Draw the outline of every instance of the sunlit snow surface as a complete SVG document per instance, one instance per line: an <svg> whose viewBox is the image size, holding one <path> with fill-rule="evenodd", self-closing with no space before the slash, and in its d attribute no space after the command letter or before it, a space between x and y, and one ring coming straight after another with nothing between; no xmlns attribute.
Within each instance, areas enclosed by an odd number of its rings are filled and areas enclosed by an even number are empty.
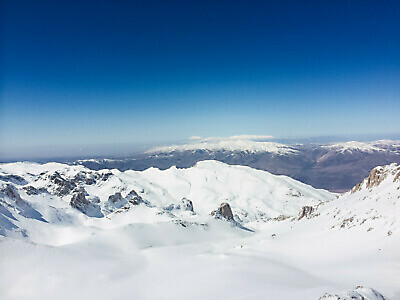
<svg viewBox="0 0 400 300"><path fill-rule="evenodd" d="M369 286L389 299L400 299L400 243L399 234L400 196L397 164L383 168L384 178L377 186L368 187L365 181L357 191L340 196L308 186L284 176L277 176L247 167L226 165L215 161L205 161L189 169L171 168L167 170L149 169L142 172L109 170L93 171L83 167L51 163L42 165L30 163L0 164L0 183L3 190L0 215L0 299L317 299L325 295L338 295L342 297L359 293L374 295ZM56 187L49 178L56 172L67 181L84 172L88 178L96 178L94 183L77 182L77 188L84 188L88 199L96 199L104 217L89 217L69 205L72 195L57 196L54 191ZM143 203L121 207L111 207L107 197L119 192L125 197L133 188L144 199ZM228 202L238 223L213 218L210 214L223 202ZM194 213L179 208L182 198L193 201ZM298 220L298 214L303 206L314 206L314 212ZM26 186L47 189L50 193L26 194ZM9 198L13 186L22 198L18 201Z"/></svg>
<svg viewBox="0 0 400 300"><path fill-rule="evenodd" d="M295 154L299 151L290 146L278 143L272 142L268 142L248 140L237 139L221 140L207 140L209 139L198 142L180 145L176 145L153 148L146 153L170 152L179 151L194 151L199 150L218 151L222 150L227 151L246 151L251 153L260 152L268 152L277 154L281 155L288 154Z"/></svg>

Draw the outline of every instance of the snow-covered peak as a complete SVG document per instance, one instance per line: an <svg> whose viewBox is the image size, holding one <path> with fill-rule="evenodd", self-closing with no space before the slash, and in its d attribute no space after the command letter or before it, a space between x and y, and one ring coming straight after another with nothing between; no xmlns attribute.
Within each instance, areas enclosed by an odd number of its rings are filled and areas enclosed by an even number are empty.
<svg viewBox="0 0 400 300"><path fill-rule="evenodd" d="M329 200L334 196L325 190L318 190L285 176L273 175L267 172L253 169L248 167L228 165L217 161L200 161L193 168L183 169L172 167L166 170L151 168L144 171L129 171L107 170L94 171L81 166L73 166L55 163L40 164L32 163L15 163L0 165L0 174L5 178L12 175L20 179L20 183L15 186L28 198L30 192L37 194L40 189L46 190L45 198L49 194L63 199L72 206L76 204L82 212L86 212L88 206L95 206L98 216L103 216L127 204L129 199L125 201L131 191L135 197L137 192L142 191L142 200L161 210L166 207L179 205L183 197L192 200L196 211L201 215L207 215L219 206L221 202L229 202L234 212L245 222L261 218L272 218L282 214L294 216L303 205L312 205Z"/></svg>
<svg viewBox="0 0 400 300"><path fill-rule="evenodd" d="M377 188L385 190L385 188L393 189L395 188L400 189L400 166L396 163L391 163L393 164L383 166L379 166L373 169L370 173L368 177L354 187L351 192L353 193L358 192L362 190L368 189L369 190Z"/></svg>
<svg viewBox="0 0 400 300"><path fill-rule="evenodd" d="M346 153L361 152L370 153L375 152L390 151L394 150L400 146L400 141L386 140L377 140L379 141L366 142L362 142L354 141L335 143L327 145L322 145L322 147L330 150L334 150L340 153Z"/></svg>
<svg viewBox="0 0 400 300"><path fill-rule="evenodd" d="M368 152L368 153L376 151L383 151L385 150L381 148L377 146L376 146L374 142L368 143L366 142L351 141L347 142L337 143L333 144L321 146L328 149L330 149L335 150L342 153L348 152L351 153L354 151L364 152Z"/></svg>
<svg viewBox="0 0 400 300"><path fill-rule="evenodd" d="M315 218L314 223L318 223L322 230L338 230L353 229L364 232L375 234L380 237L387 237L393 234L398 235L400 228L400 223L398 217L400 214L400 207L399 203L400 195L400 165L393 163L389 165L380 166L373 169L368 177L358 184L350 191L340 196L334 201L323 203L317 207L310 209L310 216Z"/></svg>
<svg viewBox="0 0 400 300"><path fill-rule="evenodd" d="M262 141L256 140L262 138L259 136L235 136L228 138L209 138L201 140L196 140L195 142L179 145L166 146L154 148L146 152L149 153L157 153L191 151L201 150L212 151L243 151L252 153L261 152L268 152L282 155L287 154L296 153L299 151L294 148L283 144L272 142Z"/></svg>

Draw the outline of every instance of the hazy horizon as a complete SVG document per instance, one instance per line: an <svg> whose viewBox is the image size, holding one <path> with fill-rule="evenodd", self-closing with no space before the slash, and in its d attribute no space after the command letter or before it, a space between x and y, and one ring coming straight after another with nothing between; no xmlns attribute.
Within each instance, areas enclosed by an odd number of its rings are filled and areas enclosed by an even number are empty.
<svg viewBox="0 0 400 300"><path fill-rule="evenodd" d="M163 146L177 145L189 143L196 143L197 139L193 139L189 137L187 139L171 141L162 141L150 143L122 143L110 144L88 145L50 145L30 147L10 148L3 148L0 152L0 162L10 162L27 160L42 161L60 160L60 161L90 158L120 158L133 156L142 154L146 151L156 147ZM302 143L305 144L328 144L332 143L353 141L366 142L370 142L380 140L400 140L400 133L398 134L376 135L354 135L332 136L290 137L275 137L260 139L243 138L243 140L254 140L267 141L288 144ZM212 137L199 137L199 140L215 139ZM231 137L217 137L221 139L227 140Z"/></svg>

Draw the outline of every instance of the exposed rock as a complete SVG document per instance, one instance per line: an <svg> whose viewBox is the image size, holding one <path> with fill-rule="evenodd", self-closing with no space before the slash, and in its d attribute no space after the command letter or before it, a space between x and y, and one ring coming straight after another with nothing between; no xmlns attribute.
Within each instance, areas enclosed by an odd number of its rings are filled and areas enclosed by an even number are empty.
<svg viewBox="0 0 400 300"><path fill-rule="evenodd" d="M182 202L181 207L181 209L188 211L194 212L193 205L192 201L186 198L184 198L180 201Z"/></svg>
<svg viewBox="0 0 400 300"><path fill-rule="evenodd" d="M84 190L85 189L79 189L81 190L75 192L72 197L70 203L70 205L90 217L103 217L103 215L101 212L100 207L96 204L91 202L87 199L86 198L86 194Z"/></svg>
<svg viewBox="0 0 400 300"><path fill-rule="evenodd" d="M29 218L35 219L40 221L47 222L38 211L32 207L29 203L22 199L16 187L11 184L6 184L4 185L0 185L0 206L4 206L7 209L11 209L13 210L22 216Z"/></svg>
<svg viewBox="0 0 400 300"><path fill-rule="evenodd" d="M77 173L74 178L74 182L78 183L78 182L87 184L88 185L92 185L96 183L96 178L100 177L96 174L96 175L82 171L82 172Z"/></svg>
<svg viewBox="0 0 400 300"><path fill-rule="evenodd" d="M10 184L6 184L6 185L2 187L0 191L6 196L11 199L15 201L21 199L17 189L12 185Z"/></svg>
<svg viewBox="0 0 400 300"><path fill-rule="evenodd" d="M70 203L71 206L83 212L85 206L89 204L89 201L86 199L85 194L84 192L76 192L72 197Z"/></svg>
<svg viewBox="0 0 400 300"><path fill-rule="evenodd" d="M326 293L326 294L319 298L319 300L389 300L386 298L381 294L375 290L371 288L361 287L363 286L357 286L354 290L350 291L345 294L339 294L341 295L334 294L334 295Z"/></svg>
<svg viewBox="0 0 400 300"><path fill-rule="evenodd" d="M50 175L50 180L56 185L55 189L55 193L59 196L64 196L70 194L77 186L75 182L64 179L57 171Z"/></svg>
<svg viewBox="0 0 400 300"><path fill-rule="evenodd" d="M123 198L121 193L120 192L116 192L115 194L109 196L108 201L114 203L118 202L119 201L123 199L121 198Z"/></svg>
<svg viewBox="0 0 400 300"><path fill-rule="evenodd" d="M101 175L101 180L103 181L107 181L113 174L110 172L108 172Z"/></svg>
<svg viewBox="0 0 400 300"><path fill-rule="evenodd" d="M395 182L400 181L400 166L397 166L397 167L393 172L394 177L393 182Z"/></svg>
<svg viewBox="0 0 400 300"><path fill-rule="evenodd" d="M283 221L289 218L290 218L290 216L280 215L272 219L275 221Z"/></svg>
<svg viewBox="0 0 400 300"><path fill-rule="evenodd" d="M20 185L24 185L28 183L23 177L16 175L9 174L5 175L0 175L0 180L7 182L9 182Z"/></svg>
<svg viewBox="0 0 400 300"><path fill-rule="evenodd" d="M350 224L354 221L354 217L349 217L351 218L346 218L343 220L341 226L340 224L340 228L350 227Z"/></svg>
<svg viewBox="0 0 400 300"><path fill-rule="evenodd" d="M42 193L48 193L48 191L43 187L38 189L32 186L27 186L23 187L23 188L28 195L38 195Z"/></svg>
<svg viewBox="0 0 400 300"><path fill-rule="evenodd" d="M233 216L232 211L229 204L225 202L223 203L221 203L220 207L216 210L211 212L211 215L216 217L219 218L224 218L228 220L233 220Z"/></svg>
<svg viewBox="0 0 400 300"><path fill-rule="evenodd" d="M373 169L367 179L366 187L368 188L372 188L373 186L377 186L385 179L387 174L385 172L384 173L382 168L381 168L378 167Z"/></svg>
<svg viewBox="0 0 400 300"><path fill-rule="evenodd" d="M299 214L298 220L301 220L303 217L310 218L312 213L313 213L314 209L312 206L303 206Z"/></svg>
<svg viewBox="0 0 400 300"><path fill-rule="evenodd" d="M354 193L361 190L362 184L363 183L359 183L357 184L352 188L351 193Z"/></svg>
<svg viewBox="0 0 400 300"><path fill-rule="evenodd" d="M180 210L189 211L193 212L193 205L192 201L186 198L182 198L181 203L182 204L169 204L168 206L164 207L164 211L166 211L170 212L174 210Z"/></svg>
<svg viewBox="0 0 400 300"><path fill-rule="evenodd" d="M131 190L126 197L126 198L128 202L134 205L139 205L140 203L144 203L144 201L141 196L139 196L135 190Z"/></svg>

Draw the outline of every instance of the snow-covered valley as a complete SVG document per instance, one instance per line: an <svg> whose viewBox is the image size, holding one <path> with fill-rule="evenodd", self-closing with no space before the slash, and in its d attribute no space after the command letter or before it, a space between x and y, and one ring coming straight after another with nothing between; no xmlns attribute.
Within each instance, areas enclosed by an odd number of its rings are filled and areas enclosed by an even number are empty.
<svg viewBox="0 0 400 300"><path fill-rule="evenodd" d="M351 191L341 195L319 190L285 176L280 176L242 166L234 166L215 161L202 161L191 168L162 170L151 168L144 171L91 170L79 165L73 166L55 163L40 164L24 162L0 165L0 299L289 299L400 299L400 166L393 164L374 169L369 177Z"/></svg>

